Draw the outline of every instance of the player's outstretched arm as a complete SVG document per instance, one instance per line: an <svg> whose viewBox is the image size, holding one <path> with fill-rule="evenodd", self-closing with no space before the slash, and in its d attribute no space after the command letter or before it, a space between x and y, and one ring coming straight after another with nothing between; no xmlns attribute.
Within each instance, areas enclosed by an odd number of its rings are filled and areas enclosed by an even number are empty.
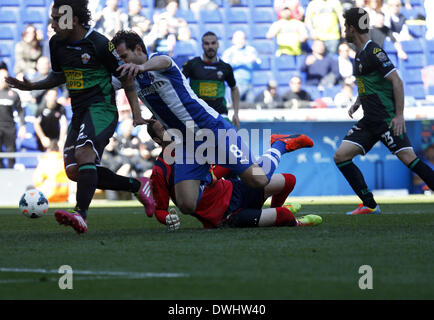
<svg viewBox="0 0 434 320"><path fill-rule="evenodd" d="M393 129L395 135L400 135L406 132L406 128L405 123L403 112L404 112L404 89L402 80L397 71L396 70L387 75L386 79L391 82L393 86L393 90L395 105L395 116L390 123L389 128Z"/></svg>
<svg viewBox="0 0 434 320"><path fill-rule="evenodd" d="M123 64L116 70L121 72L121 77L127 74L134 78L140 73L151 71L159 71L168 69L172 64L172 60L167 56L160 55L162 56L156 56L150 59L143 64L139 65L133 63Z"/></svg>
<svg viewBox="0 0 434 320"><path fill-rule="evenodd" d="M53 88L58 86L66 82L66 79L63 73L50 72L46 78L40 81L36 82L30 82L25 78L21 81L15 78L11 77L6 77L6 83L10 86L8 87L14 88L25 91L38 90L44 90Z"/></svg>
<svg viewBox="0 0 434 320"><path fill-rule="evenodd" d="M127 98L131 108L133 117L133 125L135 126L139 125L148 124L148 121L142 118L141 113L139 102L136 90L136 86L134 81L133 78L129 77L130 76L125 76L120 79L123 89L124 87L125 94Z"/></svg>

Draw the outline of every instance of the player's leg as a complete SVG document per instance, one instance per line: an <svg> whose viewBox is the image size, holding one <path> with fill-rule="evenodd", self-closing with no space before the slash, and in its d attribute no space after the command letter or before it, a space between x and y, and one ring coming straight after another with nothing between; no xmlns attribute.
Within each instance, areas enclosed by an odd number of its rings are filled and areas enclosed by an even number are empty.
<svg viewBox="0 0 434 320"><path fill-rule="evenodd" d="M366 154L372 147L376 141L369 132L356 125L350 131L346 136L339 147L334 156L335 163L354 191L363 202L356 210L346 213L351 215L361 214L380 213L377 204L374 199L373 195L368 188L362 173L358 167L353 163L352 159L359 154Z"/></svg>
<svg viewBox="0 0 434 320"><path fill-rule="evenodd" d="M432 190L434 190L434 171L416 155L412 147L409 139L406 133L399 136L395 136L389 129L386 133L382 135L381 140L389 149L392 153L396 155L408 168L419 176L428 186Z"/></svg>
<svg viewBox="0 0 434 320"><path fill-rule="evenodd" d="M15 126L5 127L5 134L4 138L5 152L12 152L10 153L16 152L16 130ZM12 169L14 167L15 163L15 158L12 157L8 159L8 168Z"/></svg>
<svg viewBox="0 0 434 320"><path fill-rule="evenodd" d="M294 188L296 181L295 175L284 173L282 174L274 174L271 179L270 183L264 188L264 198L266 199L272 195L271 208L281 207L285 202L288 196Z"/></svg>
<svg viewBox="0 0 434 320"><path fill-rule="evenodd" d="M191 214L195 213L197 205L200 199L203 189L201 186L201 180L184 180L175 184L175 192L176 204L182 213L187 214Z"/></svg>

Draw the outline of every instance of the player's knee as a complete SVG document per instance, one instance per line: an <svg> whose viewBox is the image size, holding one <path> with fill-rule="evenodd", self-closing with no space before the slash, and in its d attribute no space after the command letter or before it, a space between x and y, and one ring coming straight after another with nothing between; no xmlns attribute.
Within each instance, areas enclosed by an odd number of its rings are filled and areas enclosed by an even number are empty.
<svg viewBox="0 0 434 320"><path fill-rule="evenodd" d="M417 157L416 155L412 149L406 149L397 153L396 156L407 166L411 164Z"/></svg>
<svg viewBox="0 0 434 320"><path fill-rule="evenodd" d="M254 188L264 188L269 182L268 177L264 174L262 175L252 175L245 181L244 181L249 187Z"/></svg>
<svg viewBox="0 0 434 320"><path fill-rule="evenodd" d="M96 156L95 152L92 147L89 143L88 143L83 146L75 149L74 156L79 165L82 164L89 163L93 163L95 160Z"/></svg>
<svg viewBox="0 0 434 320"><path fill-rule="evenodd" d="M183 214L194 214L196 209L196 201L192 201L187 199L186 199L179 201L177 199L177 206Z"/></svg>
<svg viewBox="0 0 434 320"><path fill-rule="evenodd" d="M69 179L73 181L77 182L78 178L78 170L77 166L71 166L65 169L66 173L66 174Z"/></svg>
<svg viewBox="0 0 434 320"><path fill-rule="evenodd" d="M342 153L338 151L334 154L334 161L336 164L349 160L351 160L351 157L349 157L343 153Z"/></svg>

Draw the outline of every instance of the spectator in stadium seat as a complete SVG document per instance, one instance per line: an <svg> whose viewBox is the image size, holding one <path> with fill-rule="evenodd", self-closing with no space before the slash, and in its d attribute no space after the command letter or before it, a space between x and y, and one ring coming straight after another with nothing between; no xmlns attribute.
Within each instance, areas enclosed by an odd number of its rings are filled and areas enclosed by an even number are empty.
<svg viewBox="0 0 434 320"><path fill-rule="evenodd" d="M405 16L401 12L402 5L400 0L388 0L388 9L385 14L384 21L384 25L390 29L394 37L399 41L405 41L413 39L409 33L408 27L406 24L406 20Z"/></svg>
<svg viewBox="0 0 434 320"><path fill-rule="evenodd" d="M117 31L127 29L128 27L128 15L122 12L118 7L118 0L106 0L106 7L103 9L99 18L96 22L95 29L109 38L113 38L113 37Z"/></svg>
<svg viewBox="0 0 434 320"><path fill-rule="evenodd" d="M274 80L270 80L267 85L266 89L260 93L255 97L255 102L257 109L266 109L283 108L283 99L279 94L277 88L278 90L278 83Z"/></svg>
<svg viewBox="0 0 434 320"><path fill-rule="evenodd" d="M335 104L337 108L350 108L356 101L356 97L354 97L353 92L353 88L350 84L345 84L342 88L340 92L335 95L334 100L334 104Z"/></svg>
<svg viewBox="0 0 434 320"><path fill-rule="evenodd" d="M189 6L192 11L197 15L198 15L200 11L207 10L211 11L212 10L218 10L219 6L211 0L193 0L195 1L190 1L190 5Z"/></svg>
<svg viewBox="0 0 434 320"><path fill-rule="evenodd" d="M407 59L407 54L402 48L401 44L394 36L392 32L388 27L384 25L384 14L381 12L376 15L377 22L371 30L370 33L371 40L376 43L382 48L387 37L393 42L394 46L397 51L397 55L400 59L405 60Z"/></svg>
<svg viewBox="0 0 434 320"><path fill-rule="evenodd" d="M329 55L325 55L326 49L323 41L319 40L315 40L312 45L312 54L306 56L306 58L301 68L301 71L306 73L306 85L315 86L329 87L335 85L340 76L338 68L338 62Z"/></svg>
<svg viewBox="0 0 434 320"><path fill-rule="evenodd" d="M169 25L166 18L160 18L153 26L149 34L144 37L144 41L147 47L152 51L157 52L171 56L173 56L173 52L176 44L176 34L170 32Z"/></svg>
<svg viewBox="0 0 434 320"><path fill-rule="evenodd" d="M33 76L29 78L29 80L34 81L38 81L46 78L48 75L51 69L50 59L48 57L42 56L37 60L36 69L36 73L32 75ZM31 96L35 99L35 102L37 105L41 103L41 101L47 90L36 90L31 92Z"/></svg>
<svg viewBox="0 0 434 320"><path fill-rule="evenodd" d="M355 53L346 42L344 42L339 45L338 50L338 65L341 82L346 83L352 83L356 80L355 79L353 75L353 65Z"/></svg>
<svg viewBox="0 0 434 320"><path fill-rule="evenodd" d="M41 191L47 198L49 202L65 202L68 200L69 190L69 180L64 169L63 155L59 150L59 141L55 140L51 140L46 153L39 158L38 164L33 174L33 181L35 188Z"/></svg>
<svg viewBox="0 0 434 320"><path fill-rule="evenodd" d="M299 0L274 0L274 2L273 6L276 12L278 20L282 18L282 12L285 8L289 8L291 11L291 19L294 19L302 21L304 16L304 9L300 4Z"/></svg>
<svg viewBox="0 0 434 320"><path fill-rule="evenodd" d="M27 25L22 35L20 42L16 44L15 49L15 64L14 71L16 75L23 73L31 73L35 71L37 60L42 56L42 46L40 41L37 37L37 32L36 28L32 25Z"/></svg>
<svg viewBox="0 0 434 320"><path fill-rule="evenodd" d="M178 2L175 0L170 0L166 6L164 11L160 13L154 14L154 24L158 24L162 20L166 20L168 28L168 33L174 35L177 40L180 33L185 34L184 28L189 30L188 24L184 18L175 17L178 10Z"/></svg>
<svg viewBox="0 0 434 320"><path fill-rule="evenodd" d="M8 71L4 64L3 69L0 69L0 153L4 145L5 149L5 152L16 152L16 140L17 134L14 119L14 111L17 111L20 121L20 127L18 133L18 137L23 138L26 134L24 114L18 94L9 88L5 80L8 75ZM8 168L13 168L15 163L15 158L8 158ZM3 162L0 158L0 168L3 168Z"/></svg>
<svg viewBox="0 0 434 320"><path fill-rule="evenodd" d="M276 53L277 57L283 54L290 55L299 55L302 53L301 44L308 39L308 34L306 29L304 23L298 20L291 17L291 9L288 7L284 7L281 12L281 19L273 23L270 27L266 35L267 38L270 39L276 37L277 39L278 49Z"/></svg>
<svg viewBox="0 0 434 320"><path fill-rule="evenodd" d="M302 79L298 76L294 76L290 79L289 86L289 90L283 95L284 107L292 109L307 108L311 108L312 102L311 104L312 99L309 93L302 89Z"/></svg>
<svg viewBox="0 0 434 320"><path fill-rule="evenodd" d="M246 37L244 32L240 30L234 32L232 39L233 45L224 51L222 58L223 60L231 65L234 71L235 78L240 94L240 101L251 103L254 101L254 95L252 82L253 76L253 71L261 62L258 56L256 49L246 43Z"/></svg>
<svg viewBox="0 0 434 320"><path fill-rule="evenodd" d="M339 0L311 0L306 8L305 23L309 31L311 39L324 41L328 53L334 54L336 53L339 42L344 31L344 23L342 13L342 6Z"/></svg>
<svg viewBox="0 0 434 320"><path fill-rule="evenodd" d="M64 107L61 104L57 103L57 89L49 89L46 93L39 108L35 114L34 127L36 135L38 147L39 151L46 151L52 140L58 141L60 150L62 150L66 137L68 124Z"/></svg>
<svg viewBox="0 0 434 320"><path fill-rule="evenodd" d="M384 15L383 8L383 0L367 0L367 4L364 8L366 12L368 12L370 24L370 28L377 24L377 15L381 13Z"/></svg>
<svg viewBox="0 0 434 320"><path fill-rule="evenodd" d="M129 26L132 30L134 28L139 28L141 32L142 37L146 35L150 32L151 26L151 21L141 14L142 6L140 0L129 0L128 5L128 22Z"/></svg>

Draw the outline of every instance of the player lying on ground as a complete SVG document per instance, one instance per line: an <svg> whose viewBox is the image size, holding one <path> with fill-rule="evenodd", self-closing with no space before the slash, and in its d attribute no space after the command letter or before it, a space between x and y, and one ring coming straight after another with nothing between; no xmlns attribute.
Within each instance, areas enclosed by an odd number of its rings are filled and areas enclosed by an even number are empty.
<svg viewBox="0 0 434 320"><path fill-rule="evenodd" d="M114 50L114 46L106 37L89 27L91 18L87 0L55 0L51 14L53 21L53 28L56 34L49 41L52 70L46 79L36 82L20 81L13 78L6 79L9 85L21 90L43 90L56 87L66 82L71 97L73 116L69 127L64 149L64 159L66 172L69 179L77 182L76 207L70 212L56 209L55 216L56 220L61 224L72 226L77 233L87 232L87 211L96 189L106 189L133 192L145 207L146 213L152 216L156 206L150 191L149 179L145 178L135 179L118 175L108 169L98 165L102 156L103 151L114 131L118 121L118 115L113 88L111 84L112 75L120 77L132 110L135 125L145 124L146 120L142 118L134 82L132 78L127 76L121 77L117 69L120 63ZM64 5L69 5L73 12L73 23L72 28L59 22L62 17L59 8Z"/></svg>
<svg viewBox="0 0 434 320"><path fill-rule="evenodd" d="M357 82L359 95L357 101L349 110L350 118L361 105L365 116L355 125L350 130L344 138L334 157L336 164L357 195L364 201L356 210L347 213L348 215L371 214L379 214L381 211L367 185L359 168L353 163L352 159L359 154L366 154L379 140L411 170L417 174L434 191L434 171L416 156L407 135L403 113L404 107L404 90L402 81L395 67L381 47L369 39L369 14L361 8L352 8L344 13L345 23L346 40L355 44L358 52L355 61L354 72Z"/></svg>
<svg viewBox="0 0 434 320"><path fill-rule="evenodd" d="M239 179L219 179L228 173L229 169L216 165L212 170L214 181L205 187L201 198L197 205L196 210L192 215L201 221L205 228L214 228L227 226L232 227L256 227L279 226L309 226L321 224L322 220L320 216L314 215L309 215L296 219L293 215L301 208L300 204L295 204L283 206L288 196L293 189L296 181L295 176L288 174L275 174L271 177L271 181L263 188L251 188ZM175 210L168 211L170 197L176 205L177 200L174 190L174 167L166 163L162 156L164 149L171 142L163 140L165 131L160 122L156 121L152 124L148 124L148 132L155 142L164 147L162 153L158 158L154 166L151 178L152 182L154 198L156 202L156 217L160 223L167 224L169 231L179 228L180 222ZM271 208L262 209L265 200L272 195Z"/></svg>
<svg viewBox="0 0 434 320"><path fill-rule="evenodd" d="M280 160L282 154L303 147L313 147L313 141L305 135L272 135L273 141L270 149L265 153L259 162L254 161L249 149L239 136L233 127L193 92L187 80L175 63L169 56L157 54L148 55L146 48L140 36L131 31L119 31L112 40L120 57L124 64L117 69L126 75L135 76L138 96L155 117L167 129L177 130L182 152L177 153L183 159L176 159L174 166L174 185L178 208L185 214L194 214L204 186L211 182L210 163L221 165L232 170L249 186L253 188L263 188L269 183L270 179ZM211 159L197 158L197 151L203 142L196 139L188 139L189 135L195 137L200 129L206 129L212 133L215 138L212 146L215 157ZM225 131L226 135L223 139L216 139ZM118 80L114 79L115 86L121 87ZM219 154L225 154L225 159L219 159ZM186 147L192 145L192 150Z"/></svg>

